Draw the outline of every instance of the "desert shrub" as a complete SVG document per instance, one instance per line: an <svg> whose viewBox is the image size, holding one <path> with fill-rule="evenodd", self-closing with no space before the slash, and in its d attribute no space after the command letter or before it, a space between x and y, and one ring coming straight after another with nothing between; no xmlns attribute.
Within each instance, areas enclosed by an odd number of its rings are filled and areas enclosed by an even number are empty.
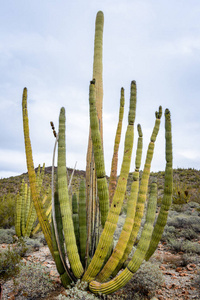
<svg viewBox="0 0 200 300"><path fill-rule="evenodd" d="M26 246L27 244L28 250L29 251L37 251L44 245L39 241L41 240L36 239L26 238L25 241Z"/></svg>
<svg viewBox="0 0 200 300"><path fill-rule="evenodd" d="M199 234L198 236L197 230L200 230L200 228L196 228L196 230L195 230L192 228L184 228L176 234L176 236L185 238L186 239L190 240L198 238Z"/></svg>
<svg viewBox="0 0 200 300"><path fill-rule="evenodd" d="M178 215L168 219L167 225L170 226L174 226L176 228L191 228L196 231L197 229L199 233L200 228L199 230L200 217L196 216L183 214L180 214Z"/></svg>
<svg viewBox="0 0 200 300"><path fill-rule="evenodd" d="M169 238L168 240L168 244L173 251L178 252L182 251L181 244L182 244L182 240L177 240L177 239L173 237L174 238Z"/></svg>
<svg viewBox="0 0 200 300"><path fill-rule="evenodd" d="M189 253L188 255L188 253L184 253L182 256L182 266L187 266L187 265L192 263L197 265L198 264L200 263L200 259L199 255Z"/></svg>
<svg viewBox="0 0 200 300"><path fill-rule="evenodd" d="M45 246L46 244L47 246L47 243L45 239L44 234L41 232L37 232L39 233L34 234L31 239L33 240L37 240L40 244Z"/></svg>
<svg viewBox="0 0 200 300"><path fill-rule="evenodd" d="M171 249L176 252L183 252L195 254L200 254L200 244L197 242L192 242L188 240L183 241L182 239L171 238L168 242Z"/></svg>
<svg viewBox="0 0 200 300"><path fill-rule="evenodd" d="M11 229L0 229L0 244L4 243L9 244L11 244L13 241L13 237L15 233L15 232L14 228L9 228Z"/></svg>
<svg viewBox="0 0 200 300"><path fill-rule="evenodd" d="M20 269L20 272L16 279L17 289L18 287L19 293L19 294L25 296L27 300L28 299L33 299L41 297L43 297L49 292L54 290L55 288L53 283L50 279L49 274L46 270L46 268L42 266L38 263L34 263L26 262L28 263L22 265Z"/></svg>
<svg viewBox="0 0 200 300"><path fill-rule="evenodd" d="M200 253L200 244L197 242L192 242L188 240L187 240L183 242L182 245L182 251L185 252L190 253L194 253L199 255Z"/></svg>
<svg viewBox="0 0 200 300"><path fill-rule="evenodd" d="M176 230L174 226L172 226L166 225L162 236L161 241L167 241L171 238L176 236L175 235Z"/></svg>
<svg viewBox="0 0 200 300"><path fill-rule="evenodd" d="M154 264L150 262L144 262L141 266L139 270L136 272L131 280L132 287L135 293L138 294L138 293L142 296L146 296L150 298L154 296L157 289L161 287L164 282L164 277L158 265Z"/></svg>
<svg viewBox="0 0 200 300"><path fill-rule="evenodd" d="M0 252L0 278L5 279L3 280L10 278L8 277L12 277L18 273L20 269L20 262L21 258L17 251L9 246L8 247L7 249Z"/></svg>
<svg viewBox="0 0 200 300"><path fill-rule="evenodd" d="M70 287L69 285L69 289L66 289L65 292L65 296L59 295L60 296L56 299L62 300L72 299L83 299L87 300L91 299L92 300L99 299L94 295L89 293L88 290L88 283L86 282L81 282L79 279L76 284L72 283Z"/></svg>
<svg viewBox="0 0 200 300"><path fill-rule="evenodd" d="M13 226L14 226L14 222L15 206L15 196L9 193L0 198L0 228L9 228Z"/></svg>

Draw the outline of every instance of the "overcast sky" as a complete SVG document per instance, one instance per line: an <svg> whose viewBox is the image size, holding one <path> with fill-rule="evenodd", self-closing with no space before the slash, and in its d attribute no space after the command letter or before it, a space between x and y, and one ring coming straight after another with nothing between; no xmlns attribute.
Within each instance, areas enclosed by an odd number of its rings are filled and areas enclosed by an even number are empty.
<svg viewBox="0 0 200 300"><path fill-rule="evenodd" d="M49 123L53 121L57 131L59 111L63 105L66 111L67 166L73 167L76 161L78 170L85 170L89 127L89 109L88 100L89 82L92 78L94 35L96 13L101 9L104 13L103 66L104 94L104 111L103 115L104 129L104 146L106 171L109 175L119 108L120 88L124 86L126 106L124 120L123 135L127 124L127 110L129 105L130 83L136 79L138 95L136 122L142 125L144 137L144 146L142 168L155 118L154 113L160 106L170 109L172 117L173 143L173 168L191 168L200 169L200 26L200 0L194 0L136 0L87 0L83 1L49 0L7 0L0 3L0 129L0 178L18 175L27 171L24 147L21 103L23 88L28 87L28 107L30 131L35 167L45 162L46 166L51 166L54 138ZM162 118L161 127L152 164L152 171L165 170L165 160L164 117ZM123 140L120 152L120 163L123 150ZM134 149L131 170L134 169Z"/></svg>

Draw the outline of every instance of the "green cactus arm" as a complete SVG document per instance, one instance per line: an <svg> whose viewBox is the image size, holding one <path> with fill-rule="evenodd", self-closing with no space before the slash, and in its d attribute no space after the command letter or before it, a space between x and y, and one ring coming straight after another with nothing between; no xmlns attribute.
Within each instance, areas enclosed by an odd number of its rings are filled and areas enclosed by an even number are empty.
<svg viewBox="0 0 200 300"><path fill-rule="evenodd" d="M37 214L39 222L40 222L43 233L46 240L49 248L52 255L53 257L53 250L51 238L51 231L49 222L39 200L39 194L37 189L36 180L36 175L35 173L33 161L31 144L29 134L28 114L27 107L27 90L28 89L24 88L22 100L23 116L23 123L24 135L25 145L26 157L28 173L31 191L31 193L33 201Z"/></svg>
<svg viewBox="0 0 200 300"><path fill-rule="evenodd" d="M27 184L27 198L26 202L25 215L25 223L27 227L27 224L28 216L29 212L31 203L30 194L30 186L29 188Z"/></svg>
<svg viewBox="0 0 200 300"><path fill-rule="evenodd" d="M15 217L15 227L16 235L19 237L21 237L21 213L22 199L21 192L19 192L17 195L16 200ZM20 190L23 188L21 186Z"/></svg>
<svg viewBox="0 0 200 300"><path fill-rule="evenodd" d="M136 155L135 164L135 170L133 174L133 181L131 187L131 191L130 195L128 199L127 210L127 214L119 239L113 252L109 259L101 271L96 278L97 281L101 282L105 282L111 275L117 267L120 262L121 261L128 242L130 238L131 233L134 222L135 212L138 194L139 186L139 170L141 162L142 150L142 146L143 142L141 126L139 124L138 127L138 139Z"/></svg>
<svg viewBox="0 0 200 300"><path fill-rule="evenodd" d="M89 103L90 101L90 124L92 141L93 147L94 155L96 170L97 184L97 188L99 199L99 203L101 215L101 221L103 228L107 218L109 207L109 199L107 183L106 178L105 168L104 161L104 157L101 138L99 129L99 125L96 108L95 93L95 81L93 80L90 84Z"/></svg>
<svg viewBox="0 0 200 300"><path fill-rule="evenodd" d="M61 212L60 207L60 203L58 197L58 177L56 177L56 189L54 193L54 171L55 159L56 149L58 142L58 136L56 133L55 135L56 138L53 151L52 166L51 190L52 194L52 215L51 213L52 221L52 227L51 225L52 233L52 241L55 260L56 266L61 278L62 283L65 287L72 281L77 281L67 264L65 260L64 238L63 233L63 228Z"/></svg>
<svg viewBox="0 0 200 300"><path fill-rule="evenodd" d="M35 228L33 228L33 226L37 219L37 214L32 201L31 194L30 196L31 202L30 211L28 211L28 217L26 225L26 227L24 235L29 237L31 234L35 234L41 227L39 221ZM40 166L39 164L36 176L36 183L39 195L40 195L43 180L44 176L45 164L43 164L43 166L42 171ZM46 195L45 195L42 202L42 207L44 207L44 202L47 197ZM39 200L41 203L41 196L39 196ZM48 216L45 211L46 216L48 217ZM49 217L48 219L49 223L50 223Z"/></svg>
<svg viewBox="0 0 200 300"><path fill-rule="evenodd" d="M24 181L23 179L23 181L22 185L23 183L22 196L22 207L21 222L22 232L22 236L26 236L25 235L26 219L25 221L26 217L26 209L27 193L27 185Z"/></svg>
<svg viewBox="0 0 200 300"><path fill-rule="evenodd" d="M146 219L144 227L136 250L131 260L128 264L128 268L131 272L135 273L139 268L145 257L145 255L149 247L153 230L153 226L155 218L156 209L157 201L157 185L154 181L151 185L149 201L148 200L147 208Z"/></svg>
<svg viewBox="0 0 200 300"><path fill-rule="evenodd" d="M51 218L52 204L48 205L50 206L45 210L45 213L48 219L49 223L51 223ZM33 235L39 231L41 227L39 221L38 224L33 229L31 233ZM43 199L42 203L45 204L47 197L47 195L45 195ZM36 218L37 220L37 216L36 214ZM34 223L36 220L33 222Z"/></svg>
<svg viewBox="0 0 200 300"><path fill-rule="evenodd" d="M78 212L79 218L79 232L80 250L80 254L82 265L85 266L86 245L87 237L86 218L86 200L85 187L85 183L83 180L80 182L79 195L79 214Z"/></svg>
<svg viewBox="0 0 200 300"><path fill-rule="evenodd" d="M173 184L173 177L172 156L172 142L171 125L171 121L170 112L167 108L165 111L165 131L166 149L165 153L166 159L165 177L164 190L164 194L161 205L160 211L154 228L150 245L147 253L145 257L145 260L149 260L149 259L155 251L160 240L166 224L168 215L168 212L171 205L172 200Z"/></svg>
<svg viewBox="0 0 200 300"><path fill-rule="evenodd" d="M58 195L57 190L54 195L54 205L56 220L56 227L59 237L59 246L56 237L55 231L54 222L52 222L52 240L54 252L54 259L56 266L58 272L61 278L62 283L65 288L69 285L71 281L71 277L69 276L70 272L64 260L65 259L64 242L62 227L62 218L61 216ZM59 252L59 248L60 246L60 250ZM66 270L67 267L67 272Z"/></svg>
<svg viewBox="0 0 200 300"><path fill-rule="evenodd" d="M119 113L119 117L117 129L115 139L113 156L112 160L110 176L109 183L109 200L111 205L114 194L116 186L117 180L117 170L118 158L118 154L119 146L121 138L122 125L124 112L124 90L125 89L121 88L120 106Z"/></svg>
<svg viewBox="0 0 200 300"><path fill-rule="evenodd" d="M141 164L142 153L143 143L143 136L142 129L140 124L137 125L138 135L138 140L136 153L135 164L135 171L138 172L139 172L139 171Z"/></svg>
<svg viewBox="0 0 200 300"><path fill-rule="evenodd" d="M74 231L75 233L76 241L79 252L80 255L80 248L79 231L79 222L78 205L78 199L76 193L74 193L72 197L72 203L73 219Z"/></svg>
<svg viewBox="0 0 200 300"><path fill-rule="evenodd" d="M37 218L37 214L32 200L31 195L30 187L28 187L27 194L27 201L29 204L27 210L28 208L28 214L26 222L25 235L25 236L29 237L31 234L32 228L33 230L33 225Z"/></svg>
<svg viewBox="0 0 200 300"><path fill-rule="evenodd" d="M135 117L136 101L136 82L132 80L131 87L131 91L129 111L129 124L128 124L125 138L124 153L122 165L121 170L116 189L110 209L108 215L103 232L102 233L95 253L89 266L84 275L83 280L90 282L93 278L94 279L99 272L110 249L112 243L113 237L117 224L118 219L121 209L123 202L124 196L126 189L127 180L129 172L132 153L133 143L134 130L133 126Z"/></svg>
<svg viewBox="0 0 200 300"><path fill-rule="evenodd" d="M58 182L58 195L60 203L64 235L68 258L73 272L76 278L80 278L84 271L81 263L76 242L74 231L72 216L71 205L69 200L67 180L66 167L66 154L65 131L65 109L62 107L60 111L59 124L59 129L58 152L58 166L57 170Z"/></svg>
<svg viewBox="0 0 200 300"><path fill-rule="evenodd" d="M97 236L94 230L95 226L99 226L98 224L94 224L95 220L95 214L98 213L99 215L99 210L96 204L96 199L97 187L95 166L91 134L91 129L90 127L89 136L87 153L86 162L86 199L87 221L87 237L86 256L89 257L89 251L91 251L92 245L91 246L93 235ZM98 118L102 143L103 141L103 134L102 113L103 91L103 71L102 73L103 67L102 59L103 47L103 37L104 17L103 12L99 11L96 16L95 27L94 51L93 66L93 77L96 81L96 88L95 92Z"/></svg>
<svg viewBox="0 0 200 300"><path fill-rule="evenodd" d="M142 231L141 237L136 250L131 260L126 268L117 276L113 279L105 283L100 283L96 281L89 282L89 288L93 293L97 293L110 294L114 292L125 285L131 279L133 275L139 268L144 259L146 252L148 249L150 242L153 229L153 225L155 217L157 200L157 186L154 182L151 186L150 198L148 203L147 210L146 219L144 227Z"/></svg>
<svg viewBox="0 0 200 300"><path fill-rule="evenodd" d="M153 157L155 143L157 135L159 131L160 125L160 121L162 114L162 110L160 106L159 108L159 112L155 114L156 118L155 123L150 140L146 156L146 158L143 172L139 189L137 205L136 206L136 211L135 216L134 223L128 244L124 252L124 254L121 260L113 274L115 276L121 268L123 264L126 260L128 256L131 251L139 230L141 222L143 215L146 198L148 189L148 184L150 173L151 164ZM136 157L136 164L137 162L137 155ZM139 148L138 151L140 152Z"/></svg>
<svg viewBox="0 0 200 300"><path fill-rule="evenodd" d="M104 20L104 16L102 11L99 11L96 16L95 31L94 51L93 68L93 78L95 78L96 82L96 106L97 110L98 118L100 121L100 127L101 137L103 136L102 131L103 130L102 125L102 112L103 92L103 69L102 56L103 50L102 52L103 44L103 32Z"/></svg>

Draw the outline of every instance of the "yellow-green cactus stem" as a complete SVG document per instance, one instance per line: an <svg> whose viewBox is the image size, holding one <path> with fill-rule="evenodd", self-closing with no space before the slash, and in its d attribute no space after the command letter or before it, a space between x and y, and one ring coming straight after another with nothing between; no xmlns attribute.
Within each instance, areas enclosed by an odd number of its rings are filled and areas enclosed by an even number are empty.
<svg viewBox="0 0 200 300"><path fill-rule="evenodd" d="M21 226L22 236L25 236L25 210L26 206L27 194L27 185L24 181L24 178L22 181L22 204L21 211L22 209L21 214Z"/></svg>
<svg viewBox="0 0 200 300"><path fill-rule="evenodd" d="M40 222L43 233L49 248L52 255L53 257L53 250L51 238L51 232L50 225L47 218L44 210L39 199L39 195L36 182L36 176L34 168L31 143L29 133L29 123L28 119L27 102L27 90L28 89L24 88L22 100L23 118L23 123L24 135L25 145L26 157L28 173L30 186L31 190L31 194L37 214L38 218L39 223Z"/></svg>
<svg viewBox="0 0 200 300"><path fill-rule="evenodd" d="M142 231L141 237L136 250L131 260L127 266L118 276L111 280L105 283L100 283L96 281L89 282L89 288L93 293L97 293L110 294L116 291L125 285L131 279L133 275L139 268L144 259L146 252L148 249L150 242L153 229L153 225L155 217L157 200L157 186L154 182L151 187L150 198L148 203L147 210L146 219L144 227Z"/></svg>
<svg viewBox="0 0 200 300"><path fill-rule="evenodd" d="M114 151L112 160L110 177L109 182L109 200L111 205L114 194L116 186L117 180L117 170L118 158L118 154L119 146L121 138L122 125L124 112L124 101L125 103L124 96L124 88L121 88L120 106L119 113L119 117L117 129L115 139L114 147Z"/></svg>
<svg viewBox="0 0 200 300"><path fill-rule="evenodd" d="M84 272L83 267L81 263L76 242L72 217L71 205L69 200L67 180L66 167L66 154L65 131L65 109L62 107L60 111L59 124L59 129L58 152L58 165L57 169L58 183L58 195L59 199L62 218L63 228L68 258L73 272L76 278L80 278Z"/></svg>
<svg viewBox="0 0 200 300"><path fill-rule="evenodd" d="M16 235L19 237L21 237L22 233L21 232L21 214L22 208L21 210L22 204L22 187L21 185L20 191L17 195L16 202L15 215L16 213L15 222L15 227Z"/></svg>
<svg viewBox="0 0 200 300"><path fill-rule="evenodd" d="M137 125L138 135L138 140L136 153L135 164L135 170L138 172L140 168L141 164L142 153L143 143L143 136L141 126L140 124Z"/></svg>
<svg viewBox="0 0 200 300"><path fill-rule="evenodd" d="M30 188L27 184L27 197L26 201L25 216L25 222L27 225L27 221L30 208L31 202L30 192Z"/></svg>
<svg viewBox="0 0 200 300"><path fill-rule="evenodd" d="M52 240L53 248L55 259L56 266L61 278L62 283L66 287L70 281L76 281L76 279L72 273L65 260L64 238L63 233L63 228L61 212L60 207L60 203L58 197L58 177L56 177L56 189L54 192L54 173L55 157L56 149L58 142L58 135L56 134L55 136L56 138L54 146L52 164L52 175L51 182L52 204L52 228L51 226L52 232Z"/></svg>
<svg viewBox="0 0 200 300"><path fill-rule="evenodd" d="M126 133L125 140L123 160L121 170L116 189L110 209L108 215L103 232L102 233L95 253L88 268L83 276L83 280L91 282L90 281L94 279L99 272L103 265L106 257L109 252L113 240L113 236L116 228L118 219L121 209L123 203L124 195L126 190L127 180L130 169L130 165L132 153L133 143L134 130L133 126L135 118L136 100L136 82L132 80L131 86L131 90L129 112L129 119L128 117L129 122ZM93 130L92 126L90 130ZM96 156L95 161L96 163Z"/></svg>
<svg viewBox="0 0 200 300"><path fill-rule="evenodd" d="M90 122L91 134L93 146L94 156L96 169L97 185L98 195L99 199L99 203L101 215L101 223L103 227L107 218L109 207L109 197L106 176L104 161L104 158L102 145L100 133L99 129L99 125L96 108L95 93L95 80L93 80L90 84L89 102L90 104Z"/></svg>
<svg viewBox="0 0 200 300"><path fill-rule="evenodd" d="M78 199L76 193L74 193L72 197L72 203L73 219L74 231L75 233L76 241L79 252L80 255L80 249L79 232L79 222L78 205ZM86 210L85 213L86 215Z"/></svg>
<svg viewBox="0 0 200 300"><path fill-rule="evenodd" d="M112 254L107 262L101 271L96 278L96 280L100 282L104 282L110 277L113 272L117 267L123 256L132 231L132 229L134 222L135 212L137 201L139 186L139 170L141 162L142 150L142 132L141 127L142 126L138 125L138 136L139 134L137 146L135 165L136 164L134 173L133 174L133 181L131 187L131 191L130 195L128 199L127 208L127 213L125 221L118 241L115 248L112 253Z"/></svg>
<svg viewBox="0 0 200 300"><path fill-rule="evenodd" d="M138 195L138 199L136 207L136 212L135 216L134 223L130 237L130 238L123 256L118 266L113 274L114 275L116 275L121 268L123 264L126 260L128 256L131 251L136 238L140 227L145 205L147 195L149 178L150 174L151 163L153 158L154 148L157 135L159 131L160 125L160 121L162 114L162 109L163 108L159 107L159 112L156 112L155 116L156 116L155 124L153 130L147 152L144 169L143 172L139 189Z"/></svg>
<svg viewBox="0 0 200 300"><path fill-rule="evenodd" d="M83 180L80 182L79 195L79 214L78 212L79 220L79 232L80 250L80 254L82 265L85 266L86 245L87 237L86 218L86 194L85 187L85 183Z"/></svg>
<svg viewBox="0 0 200 300"><path fill-rule="evenodd" d="M59 202L58 197L58 193L56 189L54 196L54 204L53 209L55 209L56 226L57 228L58 235L59 241L59 245L61 252L60 254L59 251L55 233L54 222L52 222L52 240L54 252L54 258L57 270L61 278L62 283L65 288L71 283L71 280L67 272L66 271L64 264L63 266L63 261L65 257L64 242L63 234L62 219L61 215ZM61 257L62 254L62 259Z"/></svg>
<svg viewBox="0 0 200 300"><path fill-rule="evenodd" d="M33 226L37 218L37 215L32 199L31 202L28 214L26 225L25 236L29 237L32 234L34 234ZM30 186L28 189L28 194L27 198L31 198L30 193Z"/></svg>
<svg viewBox="0 0 200 300"><path fill-rule="evenodd" d="M51 216L52 208L52 204L50 204L49 207L45 208L45 212L48 219L49 223L51 223L51 219L52 221ZM38 223L34 229L33 229L31 234L33 235L38 232L41 228L40 223ZM43 204L44 205L46 201L47 197L47 195L45 195L42 202ZM37 218L37 215L36 216Z"/></svg>
<svg viewBox="0 0 200 300"><path fill-rule="evenodd" d="M168 215L168 212L171 205L172 200L173 184L173 174L172 159L173 161L172 154L172 142L171 125L171 121L170 112L167 108L165 111L165 131L166 149L165 154L166 152L166 165L165 174L164 193L159 214L156 222L152 236L151 242L147 253L145 257L145 260L149 260L149 259L155 251L160 240L166 224Z"/></svg>
<svg viewBox="0 0 200 300"><path fill-rule="evenodd" d="M94 224L96 220L96 216L99 212L98 204L96 202L97 184L93 150L91 134L91 129L90 127L89 135L87 155L86 164L86 193L87 225L87 238L86 255L89 259L89 250L91 253L92 247L92 239L94 235L98 238L98 232L94 231L96 227L100 227L98 224ZM103 141L103 134L102 113L103 91L103 65L102 61L103 45L103 37L104 17L103 12L99 11L96 16L95 27L94 53L93 64L93 74L92 78L95 78L96 82L96 89L95 91L98 119L102 143ZM98 220L99 223L99 217Z"/></svg>

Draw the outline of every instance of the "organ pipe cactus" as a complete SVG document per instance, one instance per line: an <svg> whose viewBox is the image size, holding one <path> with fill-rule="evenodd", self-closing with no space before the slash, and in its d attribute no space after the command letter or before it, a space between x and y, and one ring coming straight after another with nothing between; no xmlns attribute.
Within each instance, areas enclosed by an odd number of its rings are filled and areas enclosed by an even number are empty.
<svg viewBox="0 0 200 300"><path fill-rule="evenodd" d="M156 139L159 131L162 114L162 106L155 114L155 122L147 151L145 163L140 183L139 175L142 153L143 137L141 125L137 125L138 139L136 150L135 167L132 177L132 184L127 206L127 214L117 245L113 249L113 238L125 196L128 176L130 171L135 127L135 119L137 99L136 81L131 81L128 121L124 144L124 151L120 173L117 181L117 159L120 140L124 106L124 88L121 89L119 120L115 139L114 150L109 187L106 178L104 159L101 110L102 106L102 46L103 12L98 12L96 21L94 65L93 73L94 79L90 82L89 91L90 121L90 128L87 158L86 187L85 192L85 183L81 182L79 196L72 196L73 202L71 206L67 178L66 167L65 108L61 107L59 119L59 129L54 148L54 155L58 140L58 165L55 192L53 181L54 175L52 175L52 221L51 230L52 238L50 238L49 231L50 223L46 224L46 220L41 212L36 193L34 202L37 213L40 217L39 221L44 232L56 263L57 269L61 277L62 284L66 287L71 282L80 279L88 284L89 289L94 293L110 294L124 286L137 271L144 260L148 260L153 254L162 235L171 203L172 195L172 178L173 174L172 163L172 143L170 111L165 109L165 127L166 161L164 193L160 210L156 220L155 216L157 200L157 185L155 181L151 184L149 198L148 193L150 171ZM144 226L134 254L130 257L141 223L145 210L147 206ZM101 228L101 234L99 239L92 239L93 234L97 232L95 222L99 219L97 226ZM25 146L30 148L30 142ZM31 180L33 187L35 179ZM27 164L31 162L27 158ZM30 171L30 176L34 177Z"/></svg>
<svg viewBox="0 0 200 300"><path fill-rule="evenodd" d="M38 225L34 227L34 223L36 222L37 218L37 216L35 208L33 204L32 198L31 196L30 187L22 180L20 191L17 196L16 200L15 219L15 227L16 235L19 237L23 236L24 237L28 237L32 234L36 233L40 228L40 223L38 223ZM41 192L42 182L43 181L45 165L43 163L43 167L41 173L40 170L40 164L38 167L36 181L39 193ZM51 212L51 203L50 205L46 210L46 215L49 216ZM47 198L46 194L43 199L43 205L44 205L47 199Z"/></svg>

